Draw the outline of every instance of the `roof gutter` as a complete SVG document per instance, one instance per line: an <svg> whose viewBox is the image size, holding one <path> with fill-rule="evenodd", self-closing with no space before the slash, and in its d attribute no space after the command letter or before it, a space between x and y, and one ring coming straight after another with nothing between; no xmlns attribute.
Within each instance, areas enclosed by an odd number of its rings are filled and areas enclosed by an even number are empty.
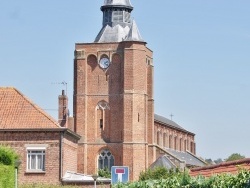
<svg viewBox="0 0 250 188"><path fill-rule="evenodd" d="M43 129L37 128L39 129L0 129L0 132L43 132L41 131L48 132L62 132L74 137L74 138L78 140L82 137L81 136L71 130L67 128L55 128Z"/></svg>

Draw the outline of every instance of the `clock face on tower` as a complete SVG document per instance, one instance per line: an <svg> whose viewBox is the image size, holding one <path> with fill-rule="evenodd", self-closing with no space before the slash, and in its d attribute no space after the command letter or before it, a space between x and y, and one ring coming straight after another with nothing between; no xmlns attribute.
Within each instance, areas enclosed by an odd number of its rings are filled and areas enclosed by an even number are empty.
<svg viewBox="0 0 250 188"><path fill-rule="evenodd" d="M104 57L100 59L99 64L101 68L106 69L108 68L110 64L110 60L106 57Z"/></svg>

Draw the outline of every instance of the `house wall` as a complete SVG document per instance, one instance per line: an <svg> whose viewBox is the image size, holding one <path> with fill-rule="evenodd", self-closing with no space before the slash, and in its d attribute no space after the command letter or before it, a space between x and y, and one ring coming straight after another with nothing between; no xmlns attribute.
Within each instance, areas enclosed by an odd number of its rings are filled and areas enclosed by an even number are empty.
<svg viewBox="0 0 250 188"><path fill-rule="evenodd" d="M62 176L67 172L65 171L77 172L77 153L78 147L77 140L73 138L68 135L64 135L63 142L63 148L62 146L63 152L63 165Z"/></svg>
<svg viewBox="0 0 250 188"><path fill-rule="evenodd" d="M9 146L15 150L19 155L22 163L19 167L19 184L39 183L54 184L60 184L59 167L59 163L60 155L59 157L60 133L58 132L45 132L41 131L37 132L11 132L5 131L7 132L0 132L0 144L4 145ZM45 173L35 173L27 172L27 155L26 146L29 145L40 145L38 144L47 145L45 156Z"/></svg>

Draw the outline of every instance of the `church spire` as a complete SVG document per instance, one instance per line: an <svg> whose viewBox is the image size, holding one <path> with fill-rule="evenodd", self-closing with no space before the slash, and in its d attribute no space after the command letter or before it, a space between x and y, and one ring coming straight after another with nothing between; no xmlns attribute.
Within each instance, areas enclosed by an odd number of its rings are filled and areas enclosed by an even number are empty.
<svg viewBox="0 0 250 188"><path fill-rule="evenodd" d="M100 8L103 13L103 26L101 30L97 36L95 40L95 42L120 42L126 40L127 41L131 39L133 41L143 41L141 37L138 29L135 23L132 23L131 18L131 13L133 9L133 7L131 4L130 0L104 0L104 5ZM136 38L134 37L139 36ZM135 25L135 27L132 26ZM137 32L139 33L134 33Z"/></svg>

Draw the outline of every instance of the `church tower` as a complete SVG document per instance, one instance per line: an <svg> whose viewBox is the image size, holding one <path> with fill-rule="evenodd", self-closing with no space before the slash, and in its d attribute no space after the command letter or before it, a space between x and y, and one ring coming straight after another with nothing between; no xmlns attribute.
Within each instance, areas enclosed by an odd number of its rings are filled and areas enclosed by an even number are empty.
<svg viewBox="0 0 250 188"><path fill-rule="evenodd" d="M98 172L98 169L108 168L109 169L113 166L129 166L130 180L134 180L138 179L140 172L144 170L154 161L153 140L154 107L153 92L153 64L152 51L146 47L146 43L142 38L136 25L135 21L131 19L131 13L133 10L130 0L105 0L101 10L103 13L103 25L98 35L93 43L76 43L75 48L74 73L74 107L75 131L82 137L79 143L78 158L78 172L86 174L93 174Z"/></svg>

